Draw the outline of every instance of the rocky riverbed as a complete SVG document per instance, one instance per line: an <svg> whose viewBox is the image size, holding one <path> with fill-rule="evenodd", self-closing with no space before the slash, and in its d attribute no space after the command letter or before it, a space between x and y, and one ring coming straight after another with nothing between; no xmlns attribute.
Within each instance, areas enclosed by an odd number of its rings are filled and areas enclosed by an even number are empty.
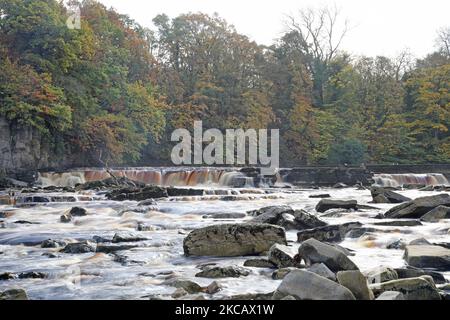
<svg viewBox="0 0 450 320"><path fill-rule="evenodd" d="M50 188L46 190L32 190L16 191L17 203L0 205L0 293L0 299L28 298L35 299L339 299L445 299L449 296L450 264L450 192L443 187L436 191L369 189L358 187L316 189L284 188L229 188L215 187L183 189L150 188L138 185L111 193L105 186L93 186L96 190ZM6 198L7 190L0 195Z"/></svg>

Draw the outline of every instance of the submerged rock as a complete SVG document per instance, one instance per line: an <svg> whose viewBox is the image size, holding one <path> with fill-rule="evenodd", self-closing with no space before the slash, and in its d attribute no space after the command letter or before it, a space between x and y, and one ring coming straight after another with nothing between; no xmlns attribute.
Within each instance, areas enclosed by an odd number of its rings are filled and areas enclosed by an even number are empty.
<svg viewBox="0 0 450 320"><path fill-rule="evenodd" d="M317 212L323 213L331 209L342 209L351 210L349 209L357 210L357 205L358 205L356 200L348 200L350 201L339 200L323 199L317 204L316 209Z"/></svg>
<svg viewBox="0 0 450 320"><path fill-rule="evenodd" d="M41 243L41 247L44 248L58 248L63 247L67 245L67 243L66 241L56 240L49 239L47 240L46 240Z"/></svg>
<svg viewBox="0 0 450 320"><path fill-rule="evenodd" d="M134 201L142 201L150 199L165 198L169 196L166 188L155 186L147 186L143 188L129 187L121 189L115 190L107 194L106 196L109 200L118 201L123 201L127 200Z"/></svg>
<svg viewBox="0 0 450 320"><path fill-rule="evenodd" d="M244 267L265 268L276 268L276 265L270 261L266 259L250 259L244 262Z"/></svg>
<svg viewBox="0 0 450 320"><path fill-rule="evenodd" d="M246 269L238 266L226 266L228 267L210 266L212 267L207 267L205 268L200 272L195 275L196 277L209 278L237 278L243 276L247 276L251 273Z"/></svg>
<svg viewBox="0 0 450 320"><path fill-rule="evenodd" d="M77 207L73 207L69 212L71 216L76 217L80 217L87 216L87 210L83 208Z"/></svg>
<svg viewBox="0 0 450 320"><path fill-rule="evenodd" d="M184 289L188 294L193 294L198 293L203 291L203 288L198 284L194 282L189 280L177 279L173 279L163 282L163 285L172 286L170 287L180 288Z"/></svg>
<svg viewBox="0 0 450 320"><path fill-rule="evenodd" d="M411 199L401 195L395 192L379 187L373 187L369 190L371 190L371 194L373 198L373 203L401 203L409 201L411 201Z"/></svg>
<svg viewBox="0 0 450 320"><path fill-rule="evenodd" d="M438 206L421 217L421 221L433 223L445 219L450 219L450 207L446 206Z"/></svg>
<svg viewBox="0 0 450 320"><path fill-rule="evenodd" d="M244 213L213 213L205 215L204 214L204 218L207 219L243 219L247 217L248 216Z"/></svg>
<svg viewBox="0 0 450 320"><path fill-rule="evenodd" d="M440 195L418 198L414 200L407 202L393 208L385 213L383 217L386 218L404 218L419 219L427 213L437 207L442 206L450 206L450 194L440 194Z"/></svg>
<svg viewBox="0 0 450 320"><path fill-rule="evenodd" d="M395 221L386 221L374 223L374 225L379 226L383 226L402 227L406 227L421 226L423 225L420 221L416 220L399 220Z"/></svg>
<svg viewBox="0 0 450 320"><path fill-rule="evenodd" d="M277 289L273 296L276 301L290 295L298 300L355 300L355 298L351 291L339 284L335 282L308 271L302 270L296 270L289 273L283 280L281 284Z"/></svg>
<svg viewBox="0 0 450 320"><path fill-rule="evenodd" d="M358 270L351 270L349 271L342 271L338 272L336 276L339 284L347 288L352 292L356 299L361 300L374 300L374 295L371 289L369 289L367 280L362 273Z"/></svg>
<svg viewBox="0 0 450 320"><path fill-rule="evenodd" d="M224 257L258 255L266 252L275 244L286 244L286 237L284 229L277 226L265 224L223 224L221 225L216 225L203 228L192 231L184 240L183 247L186 256L220 256Z"/></svg>
<svg viewBox="0 0 450 320"><path fill-rule="evenodd" d="M375 294L381 294L387 291L397 291L403 293L405 300L441 300L440 295L432 279L424 277L420 277L418 278L412 278L395 280L373 285L371 287Z"/></svg>
<svg viewBox="0 0 450 320"><path fill-rule="evenodd" d="M70 223L72 220L72 214L71 216L70 212L67 212L62 215L61 214L60 221L63 223Z"/></svg>
<svg viewBox="0 0 450 320"><path fill-rule="evenodd" d="M361 228L362 224L357 222L353 223L348 223L340 225L333 225L316 228L313 229L303 230L297 233L297 241L302 242L307 240L313 238L319 241L326 242L340 242L344 240L347 233L351 230L357 228Z"/></svg>
<svg viewBox="0 0 450 320"><path fill-rule="evenodd" d="M11 289L0 293L0 300L29 300L28 296L25 290L21 289Z"/></svg>
<svg viewBox="0 0 450 320"><path fill-rule="evenodd" d="M317 199L315 198L320 199L331 198L331 195L329 194L318 194L314 195L310 195L309 198L313 199Z"/></svg>
<svg viewBox="0 0 450 320"><path fill-rule="evenodd" d="M439 246L427 245L411 245L406 247L404 257L406 262L411 266L419 268L432 268L440 270L450 270L450 250Z"/></svg>
<svg viewBox="0 0 450 320"><path fill-rule="evenodd" d="M84 242L75 243L71 243L65 246L65 248L61 250L64 253L74 254L78 254L94 252L96 251L96 245L88 241L82 241Z"/></svg>
<svg viewBox="0 0 450 320"><path fill-rule="evenodd" d="M113 243L132 242L138 242L148 240L147 238L143 237L131 232L119 232L115 234L112 240Z"/></svg>
<svg viewBox="0 0 450 320"><path fill-rule="evenodd" d="M275 280L281 280L285 278L289 273L295 270L299 270L301 268L292 267L288 267L290 268L285 268L279 269L273 272L272 275L272 279Z"/></svg>
<svg viewBox="0 0 450 320"><path fill-rule="evenodd" d="M335 272L349 270L358 270L358 267L341 251L329 245L320 242L314 239L309 239L301 244L299 251L299 257L305 261L307 265L311 266L316 263L324 263L331 271Z"/></svg>

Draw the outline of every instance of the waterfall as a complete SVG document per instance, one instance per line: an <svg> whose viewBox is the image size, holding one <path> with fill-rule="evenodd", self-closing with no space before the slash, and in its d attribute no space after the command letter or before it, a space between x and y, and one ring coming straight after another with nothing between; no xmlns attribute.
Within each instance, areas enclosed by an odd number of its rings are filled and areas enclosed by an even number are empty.
<svg viewBox="0 0 450 320"><path fill-rule="evenodd" d="M232 171L231 169L209 168L145 168L128 168L124 169L114 169L110 171L117 177L125 177L131 180L153 185L182 187L209 186L237 186L248 187L253 186L253 179L247 177L243 174L237 171ZM99 169L84 169L70 172L60 173L40 173L38 179L37 183L45 187L51 186L66 187L73 187L78 184L108 179L110 176L105 170Z"/></svg>
<svg viewBox="0 0 450 320"><path fill-rule="evenodd" d="M429 174L375 174L373 178L375 182L375 185L383 187L401 187L405 185L427 185L425 186L434 185L449 185L449 182L443 174L431 173Z"/></svg>

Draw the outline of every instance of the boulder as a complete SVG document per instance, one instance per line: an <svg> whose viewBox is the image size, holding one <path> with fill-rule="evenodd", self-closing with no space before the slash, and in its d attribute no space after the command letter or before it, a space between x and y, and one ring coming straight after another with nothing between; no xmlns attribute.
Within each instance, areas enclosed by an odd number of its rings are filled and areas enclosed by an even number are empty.
<svg viewBox="0 0 450 320"><path fill-rule="evenodd" d="M29 300L27 294L25 290L21 289L11 289L0 293L0 301L3 300Z"/></svg>
<svg viewBox="0 0 450 320"><path fill-rule="evenodd" d="M385 291L379 296L378 296L376 300L405 300L405 299L404 295L400 292L394 291Z"/></svg>
<svg viewBox="0 0 450 320"><path fill-rule="evenodd" d="M313 238L319 241L328 242L340 242L344 240L346 235L349 231L353 229L362 227L362 224L357 222L353 223L348 223L340 225L333 225L304 230L297 233L297 238L298 242L302 242L307 240Z"/></svg>
<svg viewBox="0 0 450 320"><path fill-rule="evenodd" d="M193 294L198 293L203 291L203 289L201 286L194 282L189 280L179 279L169 279L161 284L177 288L181 288L185 290L188 294Z"/></svg>
<svg viewBox="0 0 450 320"><path fill-rule="evenodd" d="M432 245L429 241L424 238L420 238L413 240L408 244L409 246L418 245Z"/></svg>
<svg viewBox="0 0 450 320"><path fill-rule="evenodd" d="M210 267L206 267L200 272L195 275L196 277L209 278L237 278L243 276L247 276L251 273L246 269L241 267L235 266L220 267L218 266L208 266Z"/></svg>
<svg viewBox="0 0 450 320"><path fill-rule="evenodd" d="M403 218L418 219L420 218L430 211L440 206L450 206L450 194L440 194L438 195L418 198L414 200L404 203L395 207L388 211L384 214L384 218Z"/></svg>
<svg viewBox="0 0 450 320"><path fill-rule="evenodd" d="M301 270L294 270L285 277L273 296L274 300L279 300L287 296L291 296L299 300L355 300L355 298L351 291L339 284L309 271Z"/></svg>
<svg viewBox="0 0 450 320"><path fill-rule="evenodd" d="M112 240L113 243L132 242L138 242L148 240L147 238L143 237L131 232L119 232L115 234Z"/></svg>
<svg viewBox="0 0 450 320"><path fill-rule="evenodd" d="M69 212L71 216L76 217L80 217L87 216L87 210L83 208L77 207L73 207Z"/></svg>
<svg viewBox="0 0 450 320"><path fill-rule="evenodd" d="M67 245L67 243L68 242L55 240L49 239L44 241L41 244L41 248L58 248L63 247Z"/></svg>
<svg viewBox="0 0 450 320"><path fill-rule="evenodd" d="M411 199L401 195L397 193L390 190L385 189L381 187L373 187L369 190L371 190L371 194L373 198L373 203L401 203L409 201L411 201Z"/></svg>
<svg viewBox="0 0 450 320"><path fill-rule="evenodd" d="M450 207L446 206L438 206L421 217L421 221L433 223L445 219L450 219Z"/></svg>
<svg viewBox="0 0 450 320"><path fill-rule="evenodd" d="M376 268L365 272L365 275L369 284L381 283L394 280L397 280L399 277L397 273L394 269L387 267L378 267Z"/></svg>
<svg viewBox="0 0 450 320"><path fill-rule="evenodd" d="M356 299L361 300L373 300L374 296L372 291L373 290L369 289L367 280L363 274L357 270L351 270L347 271L342 271L338 272L336 276L339 284L347 288L352 292Z"/></svg>
<svg viewBox="0 0 450 320"><path fill-rule="evenodd" d="M397 268L394 270L398 273L398 278L401 279L414 278L424 276L431 276L436 284L443 284L447 282L445 278L441 273L433 271L423 270L415 268L410 267L408 268Z"/></svg>
<svg viewBox="0 0 450 320"><path fill-rule="evenodd" d="M266 207L252 213L257 216L250 222L257 223L264 223L281 226L288 230L297 229L295 230L300 230L318 227L327 225L325 222L303 210L298 210L294 211L291 207L287 206L277 206L273 207Z"/></svg>
<svg viewBox="0 0 450 320"><path fill-rule="evenodd" d="M324 263L331 271L335 272L349 270L358 270L358 267L341 251L327 244L321 242L314 239L309 239L301 244L299 248L299 257L305 261L306 265L310 266L316 263Z"/></svg>
<svg viewBox="0 0 450 320"><path fill-rule="evenodd" d="M299 270L299 268L293 267L288 267L290 268L285 268L279 269L273 272L272 275L272 279L275 280L281 280L285 278L289 273L295 270Z"/></svg>
<svg viewBox="0 0 450 320"><path fill-rule="evenodd" d="M419 268L432 268L446 271L450 270L450 249L447 249L440 246L426 245L411 245L406 247L405 252L404 258L408 265Z"/></svg>
<svg viewBox="0 0 450 320"><path fill-rule="evenodd" d="M420 277L416 278L412 278L395 280L373 285L370 286L376 295L381 294L387 291L397 291L403 293L405 300L441 300L439 292L434 284L431 280L424 277Z"/></svg>
<svg viewBox="0 0 450 320"><path fill-rule="evenodd" d="M306 269L308 271L319 275L333 281L337 281L335 273L332 272L325 264L321 263L316 263L318 264L314 264Z"/></svg>
<svg viewBox="0 0 450 320"><path fill-rule="evenodd" d="M65 246L62 250L63 253L76 254L88 253L97 251L96 250L96 245L88 241L82 241L84 242L75 243L71 243Z"/></svg>
<svg viewBox="0 0 450 320"><path fill-rule="evenodd" d="M345 200L339 200L323 199L317 204L316 209L316 211L322 213L323 213L331 209L342 209L351 210L349 209L357 210L357 201L355 200L343 201Z"/></svg>
<svg viewBox="0 0 450 320"><path fill-rule="evenodd" d="M62 215L61 214L60 221L63 223L70 223L72 220L72 215L68 212L67 212Z"/></svg>
<svg viewBox="0 0 450 320"><path fill-rule="evenodd" d="M253 224L226 224L210 226L192 231L184 240L183 247L186 256L220 256L225 257L258 255L268 251L275 243L287 245L285 232L283 228L277 226L265 224Z"/></svg>
<svg viewBox="0 0 450 320"><path fill-rule="evenodd" d="M374 223L374 225L379 226L383 226L402 227L406 227L421 226L423 225L420 221L416 220L399 220L395 221L386 221Z"/></svg>
<svg viewBox="0 0 450 320"><path fill-rule="evenodd" d="M268 257L269 261L279 268L295 267L295 257L297 253L294 248L279 244L274 244L270 249L268 255Z"/></svg>
<svg viewBox="0 0 450 320"><path fill-rule="evenodd" d="M165 198L169 196L166 188L155 186L147 186L142 188L136 187L128 187L115 190L105 195L109 200L118 201L124 201L128 200L133 201L142 201L150 199Z"/></svg>
<svg viewBox="0 0 450 320"><path fill-rule="evenodd" d="M273 263L266 259L250 259L244 262L244 267L263 268L276 268L276 267Z"/></svg>

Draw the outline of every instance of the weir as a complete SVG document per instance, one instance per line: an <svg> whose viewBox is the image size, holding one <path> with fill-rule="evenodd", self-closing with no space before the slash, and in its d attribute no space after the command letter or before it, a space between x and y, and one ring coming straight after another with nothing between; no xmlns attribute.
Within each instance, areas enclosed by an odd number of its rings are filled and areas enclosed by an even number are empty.
<svg viewBox="0 0 450 320"><path fill-rule="evenodd" d="M280 186L288 184L310 186L332 186L337 183L344 183L350 186L357 184L374 185L385 187L402 187L406 185L428 186L445 185L450 185L447 177L441 173L372 173L366 169L358 168L318 167L283 169L275 176L266 177L261 175L257 168L169 168L143 167L141 168L118 168L110 170L116 177L125 177L131 180L153 185L165 186L184 187L208 186L213 187L251 187ZM71 187L88 182L98 181L110 178L109 173L104 169L92 169L88 168L59 173L55 172L39 173L37 183L45 187L51 186L66 187Z"/></svg>

